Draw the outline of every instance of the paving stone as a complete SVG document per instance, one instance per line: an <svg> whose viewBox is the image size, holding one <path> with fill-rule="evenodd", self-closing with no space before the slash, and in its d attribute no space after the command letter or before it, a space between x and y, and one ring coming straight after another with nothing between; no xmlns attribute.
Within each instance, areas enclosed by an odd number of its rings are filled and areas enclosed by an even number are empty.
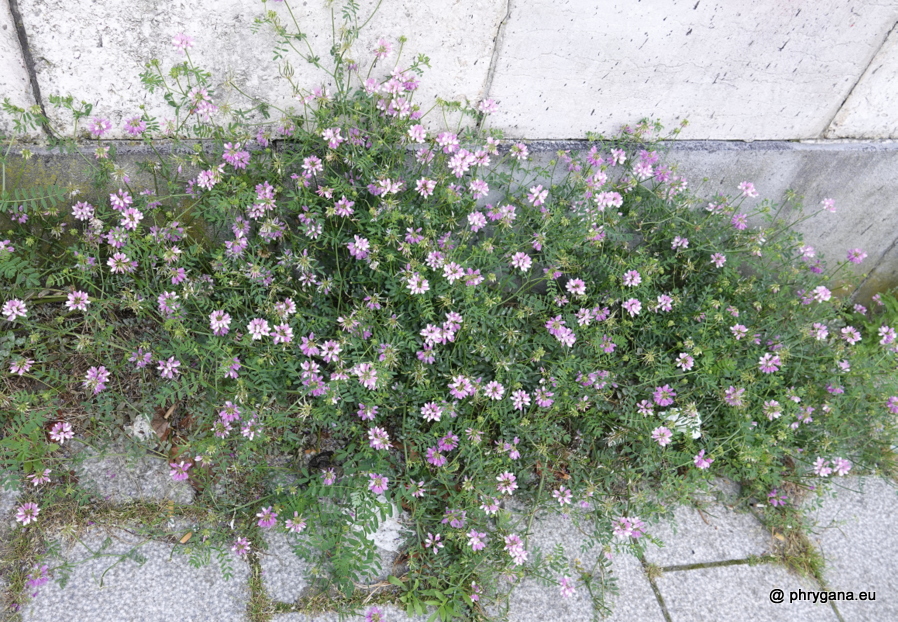
<svg viewBox="0 0 898 622"><path fill-rule="evenodd" d="M269 550L260 554L260 559L263 581L269 597L280 602L293 602L305 595L304 591L309 585L309 574L312 567L296 555L291 547L291 536L283 532L267 531L264 536Z"/></svg>
<svg viewBox="0 0 898 622"><path fill-rule="evenodd" d="M75 460L75 469L82 487L108 501L119 503L138 500L147 501L159 501L168 500L187 505L194 499L194 489L185 481L174 481L171 477L169 464L165 459L145 454L136 456L126 451L124 443L118 443L101 452L85 447Z"/></svg>
<svg viewBox="0 0 898 622"><path fill-rule="evenodd" d="M754 515L747 512L737 511L716 502L702 510L684 506L677 507L674 511L675 524L665 521L649 527L649 533L660 538L664 545L660 548L650 544L645 553L647 562L665 566L743 559L764 554L770 552L771 536Z"/></svg>
<svg viewBox="0 0 898 622"><path fill-rule="evenodd" d="M798 577L779 565L763 564L758 566L738 565L706 568L683 571L669 571L656 581L672 622L706 622L725 620L750 620L754 622L837 622L838 618L829 604L815 603L808 600L789 603L790 592L819 590L818 586L810 580ZM785 601L777 604L771 602L771 591L776 589L783 590Z"/></svg>
<svg viewBox="0 0 898 622"><path fill-rule="evenodd" d="M898 513L898 496L894 485L878 478L840 478L833 482L837 487L835 497L827 496L820 507L809 514L816 525L810 537L818 546L825 560L824 577L829 589L840 591L853 591L856 599L860 591L875 592L876 601L839 601L836 606L846 621L865 620L898 620L898 536L892 527L894 518Z"/></svg>
<svg viewBox="0 0 898 622"><path fill-rule="evenodd" d="M249 594L249 568L246 562L229 552L228 559L235 575L225 581L220 568L215 563L199 568L190 567L187 556L173 554L172 544L149 541L121 529L93 528L82 536L81 540L63 551L65 561L75 564L66 587L62 589L55 581L41 587L37 596L25 609L22 622L43 622L105 620L120 622L157 622L161 620L178 620L186 622L233 622L244 621ZM112 542L97 558L90 551L98 552L108 537ZM121 556L133 550L141 563Z"/></svg>
<svg viewBox="0 0 898 622"><path fill-rule="evenodd" d="M4 67L0 74L0 91L3 97L9 97L13 105L26 108L34 105L34 100L30 85L28 73L8 3L0 8L0 66ZM0 117L0 131L11 133L14 129L11 117L3 113ZM32 137L40 133L31 131L27 136Z"/></svg>
<svg viewBox="0 0 898 622"><path fill-rule="evenodd" d="M576 585L575 594L569 598L561 598L558 585L546 586L533 579L527 578L514 588L509 601L509 619L518 622L542 622L549 617L558 622L586 622L594 619L594 608L587 589L582 583ZM612 565L612 573L617 578L618 594L608 596L606 604L613 610L610 620L663 620L663 615L639 561L633 555L615 555ZM587 536L578 530L573 520L558 514L537 515L534 519L528 545L532 557L537 547L545 555L550 553L560 544L573 564L579 564L586 570L593 569L601 554L600 550L584 550L583 546L587 541ZM578 573L572 569L569 576L576 577Z"/></svg>
<svg viewBox="0 0 898 622"><path fill-rule="evenodd" d="M21 493L18 488L5 488L2 484L4 480L2 475L0 475L0 534L4 534L6 530L14 527L16 523L13 514L13 510Z"/></svg>

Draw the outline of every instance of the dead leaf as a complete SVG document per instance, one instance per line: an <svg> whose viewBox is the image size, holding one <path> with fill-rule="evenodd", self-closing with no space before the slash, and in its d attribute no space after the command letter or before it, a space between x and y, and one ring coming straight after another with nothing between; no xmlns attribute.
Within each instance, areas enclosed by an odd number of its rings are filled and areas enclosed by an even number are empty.
<svg viewBox="0 0 898 622"><path fill-rule="evenodd" d="M193 534L193 532L188 532L178 541L182 544L186 544L191 538Z"/></svg>
<svg viewBox="0 0 898 622"><path fill-rule="evenodd" d="M783 534L777 533L773 533L773 536L777 539L784 542L786 541L786 539Z"/></svg>
<svg viewBox="0 0 898 622"><path fill-rule="evenodd" d="M153 430L159 439L164 442L168 437L170 433L170 424L161 413L161 409L157 409L150 423Z"/></svg>

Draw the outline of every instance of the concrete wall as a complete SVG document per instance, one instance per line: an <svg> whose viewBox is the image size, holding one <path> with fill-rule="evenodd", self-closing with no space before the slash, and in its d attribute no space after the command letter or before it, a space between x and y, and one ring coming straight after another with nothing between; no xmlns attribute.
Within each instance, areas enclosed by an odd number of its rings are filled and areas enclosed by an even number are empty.
<svg viewBox="0 0 898 622"><path fill-rule="evenodd" d="M416 53L427 54L431 63L416 99L426 110L438 96L449 100L496 99L500 109L488 122L511 137L529 140L582 138L587 131L610 134L649 115L673 129L685 118L690 121L671 153L702 194L735 193L738 182L752 180L764 197L778 201L787 189L797 190L811 207L825 197L836 198L839 213L803 224L809 242L839 260L848 248L862 248L870 254L862 269L871 271L860 297L898 282L898 254L893 224L898 217L898 142L898 72L898 0L504 0L386 0L362 33L358 60L367 64L378 39L409 38L399 64L406 67ZM268 26L252 32L253 18L271 9L289 24L292 16L284 3L249 0L218 0L202 3L172 0L0 0L0 95L23 107L42 102L56 124L69 121L48 105L49 94L72 95L95 104L95 114L111 119L114 130L104 138L126 138L122 123L142 106L161 119L171 115L160 96L146 92L137 78L147 60L158 58L165 69L185 58L170 42L181 31L196 39L190 58L213 74L216 103L247 104L239 90L285 108L299 105L272 57L274 37ZM293 0L290 6L315 52L326 58L331 39L331 14L323 0ZM322 84L322 74L290 54L296 85L309 90ZM376 0L358 0L366 19ZM0 130L10 130L9 120L0 113ZM387 71L397 61L395 52L380 71ZM544 143L550 151L564 144Z"/></svg>
<svg viewBox="0 0 898 622"><path fill-rule="evenodd" d="M446 99L496 98L501 108L491 123L515 138L581 138L586 131L611 132L644 116L654 116L671 128L684 118L691 120L683 139L749 140L839 138L898 138L898 32L898 3L894 0L725 0L386 0L363 32L361 49L368 52L378 38L408 37L403 64L417 52L429 55L432 65L423 82L420 101L428 105L438 95ZM33 59L33 76L42 94L70 94L97 104L96 112L112 119L118 137L124 137L120 124L144 103L154 115L167 112L159 97L146 94L137 78L147 60L158 57L166 67L183 58L170 42L181 31L197 39L191 57L214 74L219 100L241 101L236 92L223 86L229 77L244 91L286 106L296 102L272 59L273 36L268 27L252 33L252 18L270 9L289 22L290 13L285 3L233 0L200 3L177 0L0 0L0 90L19 105L35 103L21 40ZM291 7L316 52L326 57L331 35L330 13L323 0L294 0ZM291 59L299 86L312 89L322 79L294 54ZM376 2L360 0L363 14L368 15ZM21 16L19 27L13 21L14 12Z"/></svg>

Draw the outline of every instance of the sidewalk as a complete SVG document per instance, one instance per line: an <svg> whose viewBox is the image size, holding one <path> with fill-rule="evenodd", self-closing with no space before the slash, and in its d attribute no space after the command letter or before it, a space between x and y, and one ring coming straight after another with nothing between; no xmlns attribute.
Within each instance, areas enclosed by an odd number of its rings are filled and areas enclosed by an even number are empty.
<svg viewBox="0 0 898 622"><path fill-rule="evenodd" d="M737 620L766 621L881 621L898 619L898 536L891 527L898 510L895 486L877 478L846 477L836 480L838 494L811 511L817 526L809 536L825 558L825 588L839 593L839 598L861 598L860 592L875 593L875 600L820 602L823 585L794 574L765 558L777 542L751 513L737 511L729 504L735 491L724 491L702 509L682 507L675 509L676 531L668 524L649 525L649 532L664 541L665 548L649 547L643 561L630 556L615 556L611 564L620 591L607 599L614 611L608 620L671 621ZM305 596L310 569L295 556L285 534L267 532L268 550L259 553L255 570L247 560L227 552L232 575L227 581L218 563L193 568L187 556L175 554L179 539L192 528L185 518L173 517L166 526L171 535L151 540L124 525L90 527L77 544L63 546L61 553L67 561L89 560L75 567L64 590L54 580L38 589L36 597L19 611L24 622L91 621L239 621L269 619L275 622L337 622L336 613L307 614L288 611L297 598ZM193 491L173 486L166 469L150 457L126 466L124 457L94 458L77 467L80 484L112 502L173 500L189 503ZM586 622L593 619L593 606L587 588L580 582L573 597L562 599L557 585L545 586L530 578L513 587L508 618L513 622ZM584 568L593 568L599 552L580 552L584 539L562 515L536 517L528 549L549 552L559 543L573 559L578 557ZM12 517L16 494L0 491L0 538L7 540L16 524ZM395 607L381 605L386 621L403 621L411 619ZM783 603L770 602L781 593ZM385 560L396 554L383 550ZM364 615L349 619L362 622Z"/></svg>

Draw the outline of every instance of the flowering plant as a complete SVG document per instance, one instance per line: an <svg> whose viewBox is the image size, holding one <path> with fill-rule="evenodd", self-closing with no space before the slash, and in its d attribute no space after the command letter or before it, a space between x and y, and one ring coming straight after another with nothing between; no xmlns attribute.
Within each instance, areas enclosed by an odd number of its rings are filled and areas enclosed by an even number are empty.
<svg viewBox="0 0 898 622"><path fill-rule="evenodd" d="M392 47L381 41L366 72L347 55L357 31L346 29L332 52L331 86L298 95L303 113L285 113L276 126L248 120L267 105L224 118L205 73L190 62L186 35L174 43L188 58L167 78L154 61L142 78L151 90L163 89L176 114L167 123L141 114L124 121L128 132L145 140L212 137L211 151L192 142L189 159L169 158L145 166L156 182L148 185L121 175L107 196L21 212L4 203L12 232L0 250L0 263L21 255L35 232L62 231L46 240L56 254L29 257L40 284L13 284L1 308L9 331L29 335L3 358L20 403L60 404L74 394L113 423L114 404L123 399L148 409L181 406L173 420L171 475L196 486L200 499L243 508L243 530L234 548L245 555L253 529L280 528L309 538L299 549L327 564L346 593L375 564L371 540L346 536L349 523L370 534L391 503L406 509L412 528L404 552L409 576L392 579L411 610L420 610L424 589L437 594L442 617L461 615L498 590L497 576L521 572L532 560L525 526L510 509L513 498L571 513L608 549L642 545L660 500L678 497L720 474L744 483L747 493L784 504L783 485L875 466L893 440L894 386L873 382L895 366L891 341L871 352L857 348L862 335L841 316L845 303L830 291L824 267L785 220L801 207L757 202L753 184L744 182L737 197L716 197L704 207L658 152L659 127L645 121L614 138L595 137L582 152L530 153L528 146L480 129L496 106L491 100L454 107L476 123L434 130L413 100L426 58L382 72ZM113 180L115 149L97 141L98 182ZM277 457L311 454L312 458L289 463L289 484L270 485ZM549 554L563 596L572 594L576 580ZM88 130L98 140L110 127L108 118L93 117ZM31 378L52 387L39 395L16 383ZM287 31L275 13L264 18L282 38ZM269 490L256 507L245 502L263 486ZM44 456L27 470L42 471ZM76 372L62 375L58 360ZM768 228L748 227L761 218Z"/></svg>

